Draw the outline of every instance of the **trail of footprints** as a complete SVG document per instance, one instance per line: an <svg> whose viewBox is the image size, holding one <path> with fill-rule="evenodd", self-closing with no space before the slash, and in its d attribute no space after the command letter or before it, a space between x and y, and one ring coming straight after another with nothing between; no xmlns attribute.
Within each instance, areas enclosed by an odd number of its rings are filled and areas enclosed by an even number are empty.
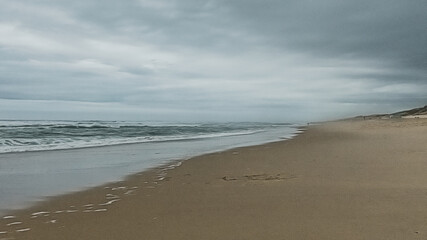
<svg viewBox="0 0 427 240"><path fill-rule="evenodd" d="M40 219L45 218L45 224L55 224L59 221L54 217L60 214L70 214L78 212L89 213L99 213L108 211L107 207L121 200L121 197L131 196L135 194L138 189L140 189L140 186L117 186L113 187L107 186L103 188L111 192L106 193L104 202L98 203L88 203L79 207L71 206L67 209L52 211L54 212L44 211L34 212L28 217L31 219ZM0 240L13 240L16 238L8 237L9 234L14 233L23 233L31 231L31 228L25 226L25 223L17 218L17 216L9 215L2 217L5 223L2 227L0 224ZM166 176L168 171L180 166L182 162L176 162L176 163L160 168L154 181L150 183L156 185L162 181L167 180ZM141 188L150 189L156 188L147 181L146 181L142 183L147 186L141 186Z"/></svg>

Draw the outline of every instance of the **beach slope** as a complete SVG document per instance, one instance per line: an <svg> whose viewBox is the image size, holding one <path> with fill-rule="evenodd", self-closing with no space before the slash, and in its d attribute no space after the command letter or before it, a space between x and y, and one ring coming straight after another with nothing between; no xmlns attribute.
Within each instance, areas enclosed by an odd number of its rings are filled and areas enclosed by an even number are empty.
<svg viewBox="0 0 427 240"><path fill-rule="evenodd" d="M35 207L13 213L0 220L0 239L91 239L175 239L231 240L246 239L314 239L318 240L387 239L427 239L427 119L391 119L386 120L352 121L328 123L317 126L310 126L307 131L291 140L209 154L132 176L124 181L54 198Z"/></svg>

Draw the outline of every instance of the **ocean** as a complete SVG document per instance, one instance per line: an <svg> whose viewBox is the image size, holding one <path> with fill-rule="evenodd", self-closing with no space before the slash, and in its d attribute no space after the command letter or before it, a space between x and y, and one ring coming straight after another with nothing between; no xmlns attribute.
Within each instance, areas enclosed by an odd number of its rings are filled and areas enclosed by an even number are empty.
<svg viewBox="0 0 427 240"><path fill-rule="evenodd" d="M80 148L135 143L160 142L190 140L199 140L209 138L213 138L254 134L283 127L293 126L292 124L282 123L203 123L196 124L192 123L160 123L138 122L108 121L0 121L0 153L51 150Z"/></svg>
<svg viewBox="0 0 427 240"><path fill-rule="evenodd" d="M27 207L45 198L100 185L108 182L119 181L128 175L166 164L176 164L176 161L207 153L245 146L255 145L292 138L300 132L300 124L280 123L252 123L248 122L232 123L188 123L109 121L0 121L0 215L10 210Z"/></svg>

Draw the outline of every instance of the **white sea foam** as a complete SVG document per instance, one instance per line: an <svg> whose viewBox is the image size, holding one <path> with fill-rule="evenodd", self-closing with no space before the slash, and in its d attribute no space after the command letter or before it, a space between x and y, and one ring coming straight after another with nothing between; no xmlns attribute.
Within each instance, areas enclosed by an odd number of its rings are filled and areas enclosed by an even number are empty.
<svg viewBox="0 0 427 240"><path fill-rule="evenodd" d="M14 222L7 224L7 226L19 225L23 223L21 222Z"/></svg>
<svg viewBox="0 0 427 240"><path fill-rule="evenodd" d="M36 212L31 214L32 216L36 216L41 215L48 214L51 212L43 211L39 211L41 212Z"/></svg>
<svg viewBox="0 0 427 240"><path fill-rule="evenodd" d="M96 212L104 212L108 210L106 209L97 209L92 211Z"/></svg>
<svg viewBox="0 0 427 240"><path fill-rule="evenodd" d="M130 195L134 193L136 191L134 190L129 190L123 194L128 195Z"/></svg>
<svg viewBox="0 0 427 240"><path fill-rule="evenodd" d="M61 150L82 148L95 147L109 146L127 144L145 143L154 142L180 141L185 140L192 140L210 138L245 135L254 134L260 131L245 131L247 132L225 133L209 134L193 136L173 136L165 137L161 136L155 137L145 137L123 138L116 138L104 139L94 138L90 139L70 138L44 139L30 139L25 142L12 139L0 139L0 153L15 152L41 151L50 150Z"/></svg>
<svg viewBox="0 0 427 240"><path fill-rule="evenodd" d="M106 197L106 199L115 199L119 198L119 196L111 194L107 194Z"/></svg>
<svg viewBox="0 0 427 240"><path fill-rule="evenodd" d="M99 204L97 205L101 206L105 206L110 205L115 202L121 200L119 199L114 199L112 200L111 200L105 203Z"/></svg>

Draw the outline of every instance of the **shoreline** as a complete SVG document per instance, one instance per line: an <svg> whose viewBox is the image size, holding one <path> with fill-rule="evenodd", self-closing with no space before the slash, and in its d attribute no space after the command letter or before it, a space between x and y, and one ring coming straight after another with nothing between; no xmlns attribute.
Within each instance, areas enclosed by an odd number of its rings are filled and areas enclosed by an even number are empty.
<svg viewBox="0 0 427 240"><path fill-rule="evenodd" d="M102 183L95 186L84 187L84 188L56 195L43 197L38 200L34 201L28 206L16 209L6 210L2 213L0 211L0 219L8 219L8 216L18 215L22 212L27 212L31 209L35 209L44 208L41 206L47 205L51 202L60 199L72 197L77 194L82 194L101 188L110 188L109 185L120 185L121 183L129 181L138 176L149 176L151 182L156 184L164 180L166 172L181 166L186 161L204 157L206 156L219 154L231 151L237 151L241 149L266 146L272 144L291 140L301 134L303 134L306 129L305 127L298 127L299 131L296 135L289 138L281 138L276 140L254 145L235 147L205 152L187 157L181 158L173 158L166 160L166 162L159 165L147 168L138 172L127 174L120 179ZM71 149L63 149L45 150L48 152L58 152L70 150L89 149L101 149L111 147L111 146L99 146L93 147ZM139 143L132 143L128 144L122 144L113 146L128 145L136 145ZM46 151L29 151L23 153L31 153L44 152ZM6 154L19 154L22 152L13 152L11 153L3 153Z"/></svg>
<svg viewBox="0 0 427 240"><path fill-rule="evenodd" d="M31 154L32 153L55 152L69 151L87 149L100 149L113 147L128 146L144 144L168 143L171 142L188 142L202 140L219 138L226 137L236 137L252 135L257 133L249 133L247 134L240 134L225 136L206 137L183 139L165 140L161 140L142 142L135 142L121 143L106 145L101 145L87 146L67 148L50 149L36 150L14 151L10 152L0 152L0 156L3 155L16 154L27 153ZM291 126L291 128L296 129L295 133L288 137L281 137L276 140L268 140L259 144L251 145L247 145L250 146L261 145L284 140L289 140L293 138L305 130L307 126L301 125L296 126ZM224 151L230 149L225 149L223 150L212 150L215 151ZM201 153L201 155L211 153L209 152L205 153ZM234 148L240 148L238 147L231 147ZM241 146L244 147L246 146Z"/></svg>
<svg viewBox="0 0 427 240"><path fill-rule="evenodd" d="M268 142L280 141L282 137L292 138L301 131L296 127L285 127L273 132L271 130L256 134L210 138L194 141L170 141L158 143L126 144L110 146L31 152L8 153L0 154L0 182L8 183L0 186L0 215L10 210L29 207L47 197L60 195L102 185L106 183L123 180L129 175L166 164L173 160L185 159L213 152L221 151L235 147L256 145Z"/></svg>
<svg viewBox="0 0 427 240"><path fill-rule="evenodd" d="M313 126L293 139L253 146L236 148L207 154L176 162L179 166L163 166L129 176L122 181L56 197L31 208L11 212L14 217L0 218L0 238L33 239L83 239L256 239L264 237L275 239L409 239L427 236L425 197L427 182L424 146L427 142L427 120L377 120L336 122Z"/></svg>

